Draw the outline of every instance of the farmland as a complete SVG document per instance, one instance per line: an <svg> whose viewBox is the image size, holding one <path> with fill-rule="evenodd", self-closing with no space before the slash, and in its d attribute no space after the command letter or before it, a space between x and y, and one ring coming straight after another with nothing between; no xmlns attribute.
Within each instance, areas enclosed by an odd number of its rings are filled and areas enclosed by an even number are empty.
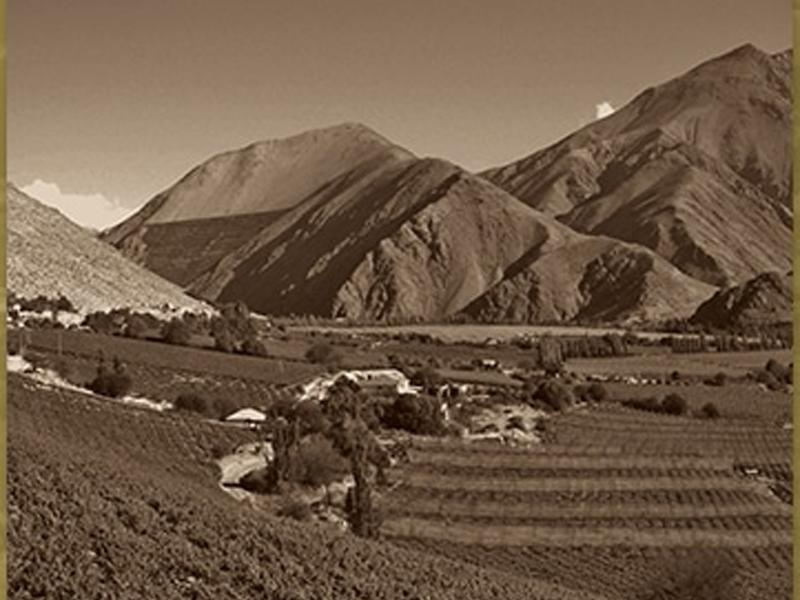
<svg viewBox="0 0 800 600"><path fill-rule="evenodd" d="M575 591L521 574L509 574L379 542L360 540L322 525L302 525L259 512L230 498L218 488L212 459L222 446L248 440L248 431L127 407L74 393L41 388L19 375L9 376L8 531L8 591L12 598L241 598L324 599L421 597L463 599L495 598L557 600L601 600L596 594Z"/></svg>
<svg viewBox="0 0 800 600"><path fill-rule="evenodd" d="M616 597L629 597L650 579L669 577L671 566L708 561L710 553L731 565L743 598L789 598L791 594L791 505L786 503L791 483L791 432L764 421L730 418L711 421L639 412L610 404L556 415L547 424L546 443L532 447L506 447L483 442L417 441L408 454L408 461L391 474L397 488L385 501L384 533L404 548L418 548L480 565L492 565L512 573L526 573ZM717 388L717 400L725 407L724 399Z"/></svg>
<svg viewBox="0 0 800 600"><path fill-rule="evenodd" d="M786 364L792 362L792 350L769 350L769 351L681 354L675 354L667 352L616 358L612 361L601 359L571 359L568 363L568 368L577 373L599 373L661 377L676 371L686 375L706 376L721 372L733 377L740 377L757 368L762 368L770 358Z"/></svg>

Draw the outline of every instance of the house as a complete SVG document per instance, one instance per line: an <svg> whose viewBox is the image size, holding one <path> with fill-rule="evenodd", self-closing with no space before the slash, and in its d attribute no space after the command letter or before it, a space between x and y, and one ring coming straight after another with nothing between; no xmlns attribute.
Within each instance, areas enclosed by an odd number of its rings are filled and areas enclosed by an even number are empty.
<svg viewBox="0 0 800 600"><path fill-rule="evenodd" d="M299 399L320 401L326 398L331 387L338 382L345 381L352 384L361 390L378 394L417 394L421 391L416 386L412 386L409 380L402 371L395 369L368 369L364 370L344 370L331 375L324 375L316 378L302 387Z"/></svg>
<svg viewBox="0 0 800 600"><path fill-rule="evenodd" d="M229 423L246 424L251 424L266 422L266 415L262 412L253 408L243 408L229 415L224 420Z"/></svg>

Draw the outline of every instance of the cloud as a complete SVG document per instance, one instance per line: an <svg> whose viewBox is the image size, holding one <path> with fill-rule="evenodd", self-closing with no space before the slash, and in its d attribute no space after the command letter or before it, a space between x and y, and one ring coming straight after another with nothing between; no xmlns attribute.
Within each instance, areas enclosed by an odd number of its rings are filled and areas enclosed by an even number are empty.
<svg viewBox="0 0 800 600"><path fill-rule="evenodd" d="M71 220L85 227L101 230L120 221L129 215L133 210L120 205L119 199L109 199L100 193L90 194L73 194L63 192L57 184L47 182L37 179L32 183L21 188L21 191L49 206L57 209Z"/></svg>
<svg viewBox="0 0 800 600"><path fill-rule="evenodd" d="M614 108L609 102L605 101L596 105L596 120L602 119L616 112Z"/></svg>

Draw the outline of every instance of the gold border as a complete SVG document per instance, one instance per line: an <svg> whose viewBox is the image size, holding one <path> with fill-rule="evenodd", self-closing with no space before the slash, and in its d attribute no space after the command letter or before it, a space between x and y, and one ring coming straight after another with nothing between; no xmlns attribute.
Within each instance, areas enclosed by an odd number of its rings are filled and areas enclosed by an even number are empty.
<svg viewBox="0 0 800 600"><path fill-rule="evenodd" d="M793 424L800 422L800 405L798 404L797 377L800 372L797 362L798 334L800 330L800 309L796 300L800 291L800 275L797 271L797 265L800 258L797 241L800 234L800 224L797 217L800 206L800 196L797 185L800 163L796 149L800 147L800 131L797 126L800 121L800 108L794 99L800 97L800 72L795 54L800 40L800 0L793 0L793 58L792 73L793 77L792 136L793 170L793 235L793 346ZM798 533L796 525L800 516L797 499L800 486L795 467L800 463L800 448L798 448L797 434L793 431L793 454L792 459L793 471L793 586L795 599L800 597L800 570L797 565L800 560L800 550L798 550Z"/></svg>
<svg viewBox="0 0 800 600"><path fill-rule="evenodd" d="M4 188L0 196L0 271L2 278L0 285L0 316L2 320L0 327L0 343L4 352L6 347L6 206L5 198L6 168L6 133L6 60L7 56L6 41L6 0L0 0L0 113L0 173ZM0 363L0 423L2 430L0 437L0 472L2 476L0 487L2 494L0 501L0 562L0 591L5 599L8 593L7 563L7 488L6 484L7 446L6 377L6 362L4 358Z"/></svg>

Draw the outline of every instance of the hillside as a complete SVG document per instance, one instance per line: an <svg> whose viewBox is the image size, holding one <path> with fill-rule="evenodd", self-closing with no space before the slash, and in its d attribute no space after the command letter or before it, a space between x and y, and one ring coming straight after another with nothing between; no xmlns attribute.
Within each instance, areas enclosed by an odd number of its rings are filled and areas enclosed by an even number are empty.
<svg viewBox="0 0 800 600"><path fill-rule="evenodd" d="M108 401L96 401L79 394L40 389L16 374L8 380L8 591L11 598L221 598L329 599L394 598L588 600L598 597L520 575L498 572L380 542L365 541L329 528L279 519L236 502L219 488L211 456L217 445L235 442L231 428L124 407Z"/></svg>
<svg viewBox="0 0 800 600"><path fill-rule="evenodd" d="M206 305L188 296L174 284L133 263L111 246L99 240L90 232L70 221L59 212L24 194L10 184L6 186L7 226L7 288L20 296L31 297L41 294L50 297L65 295L82 312L119 307L155 308L167 304L177 308L204 309Z"/></svg>
<svg viewBox="0 0 800 600"><path fill-rule="evenodd" d="M486 171L483 176L533 207L554 215L578 231L614 237L649 247L688 274L713 285L737 284L767 270L787 271L791 265L791 154L790 150L791 78L791 52L769 55L748 44L705 63L672 80L643 92L615 113L584 128L553 145L509 165Z"/></svg>
<svg viewBox="0 0 800 600"><path fill-rule="evenodd" d="M583 236L573 233L566 239L547 239L510 268L506 278L464 309L463 313L481 322L531 323L575 321L585 323L654 321L670 318L690 316L697 305L714 292L715 288L687 276L659 256L642 247L596 236Z"/></svg>
<svg viewBox="0 0 800 600"><path fill-rule="evenodd" d="M715 295L700 306L691 318L692 323L723 329L784 323L791 323L793 300L791 273L787 274L769 272L760 275L740 285L718 291Z"/></svg>
<svg viewBox="0 0 800 600"><path fill-rule="evenodd" d="M503 314L525 316L526 322L539 317L567 321L580 315L617 321L635 314L649 318L670 310L687 317L714 289L682 275L646 249L605 238L598 245L620 257L623 264L639 264L638 274L656 273L641 285L656 298L674 297L674 302L654 301L638 289L636 298L628 295L630 284L587 279L590 249L588 239L481 178L441 159L417 159L361 125L345 125L273 142L264 142L213 158L143 207L138 214L104 235L128 255L203 298L222 301L244 300L252 309L265 314L309 314L365 320L442 320L459 313L530 263L555 262L554 250L570 255L572 248L586 258L558 280L543 281L541 297L519 296ZM585 307L586 301L562 290L566 277L568 290L581 290L585 297L609 292L603 311ZM315 188L283 185L284 181L298 182L297 172L308 168L317 184L325 175L333 178ZM271 148L258 169L241 169L256 148ZM229 214L221 215L208 204L218 194L233 201L219 202ZM246 202L220 183L236 180ZM326 166L322 156L331 149L333 166ZM666 286L676 285L683 291L675 296ZM215 172L213 179L198 174ZM274 184L281 194L272 195Z"/></svg>

